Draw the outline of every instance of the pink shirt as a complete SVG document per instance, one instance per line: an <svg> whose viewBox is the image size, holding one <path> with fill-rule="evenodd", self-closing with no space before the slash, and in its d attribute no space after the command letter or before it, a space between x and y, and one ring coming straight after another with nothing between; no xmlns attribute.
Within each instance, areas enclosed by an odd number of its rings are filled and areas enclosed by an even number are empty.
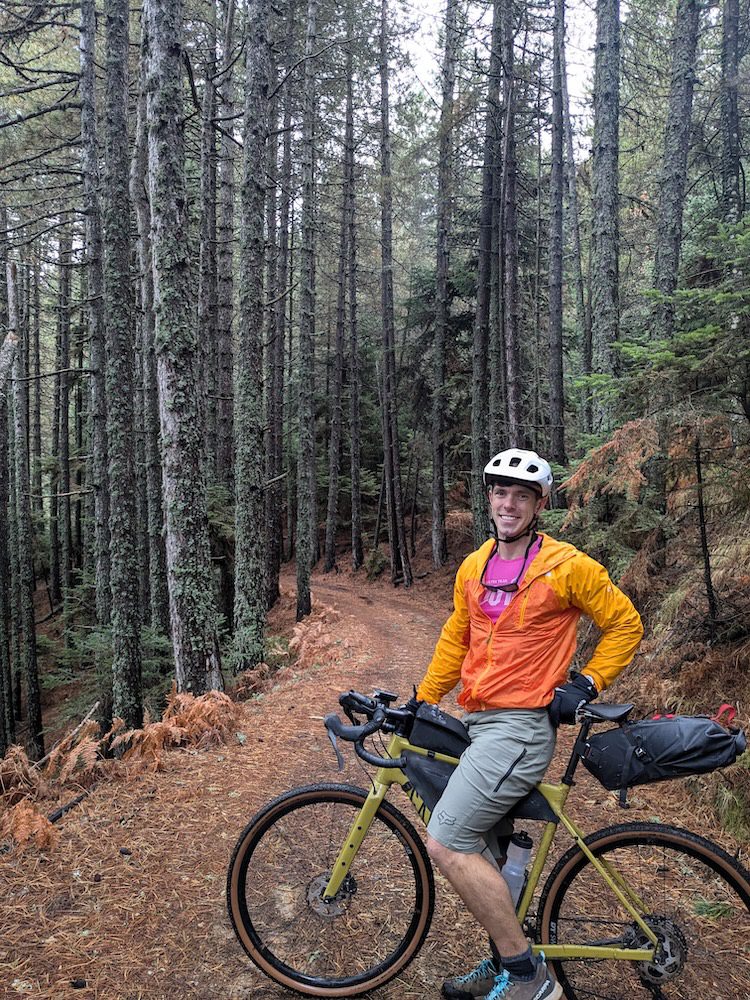
<svg viewBox="0 0 750 1000"><path fill-rule="evenodd" d="M531 563L540 550L543 539L538 538L526 556L510 560L501 558L497 553L493 555L488 564L483 579L484 583L493 586L509 585L515 582L520 586ZM515 592L485 589L485 593L480 602L480 606L494 624L510 602Z"/></svg>

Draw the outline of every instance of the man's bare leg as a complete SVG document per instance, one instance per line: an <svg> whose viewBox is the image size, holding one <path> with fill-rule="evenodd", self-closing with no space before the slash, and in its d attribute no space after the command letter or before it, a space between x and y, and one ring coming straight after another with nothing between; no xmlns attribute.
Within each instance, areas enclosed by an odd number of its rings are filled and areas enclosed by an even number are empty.
<svg viewBox="0 0 750 1000"><path fill-rule="evenodd" d="M516 917L515 911L506 882L498 870L478 853L470 854L449 850L428 834L427 847L429 855L457 892L467 907L492 938L500 954L508 956L522 954L528 947L528 942Z"/></svg>

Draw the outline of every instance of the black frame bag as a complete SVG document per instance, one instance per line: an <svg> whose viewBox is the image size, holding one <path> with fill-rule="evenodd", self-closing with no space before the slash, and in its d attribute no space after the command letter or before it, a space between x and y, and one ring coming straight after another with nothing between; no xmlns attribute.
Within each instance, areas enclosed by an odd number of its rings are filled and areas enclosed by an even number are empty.
<svg viewBox="0 0 750 1000"><path fill-rule="evenodd" d="M593 734L586 739L581 759L586 769L608 789L621 791L620 802L624 805L628 787L710 772L732 764L745 751L747 744L744 732L737 729L729 730L706 716L665 716L622 724L616 728Z"/></svg>

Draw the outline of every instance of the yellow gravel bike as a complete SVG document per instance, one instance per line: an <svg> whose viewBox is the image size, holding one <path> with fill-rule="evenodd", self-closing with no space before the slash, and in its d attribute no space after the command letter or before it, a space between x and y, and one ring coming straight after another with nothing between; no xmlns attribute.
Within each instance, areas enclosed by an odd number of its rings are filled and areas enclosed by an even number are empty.
<svg viewBox="0 0 750 1000"><path fill-rule="evenodd" d="M349 785L319 784L294 789L269 803L251 820L239 839L228 868L228 911L241 944L254 963L275 982L310 997L355 997L381 986L403 971L418 952L429 930L435 898L433 872L423 841L411 823L385 797L392 784L401 786L425 823L440 791L430 789L430 772L456 766L459 751L447 732L443 754L431 739L412 742L413 713L391 706L397 696L377 690L371 698L350 690L339 699L351 725L332 714L324 720L341 763L336 737L352 741L359 758L376 768L369 791ZM588 733L594 724L623 722L633 705L589 705L579 714L580 729L564 774L559 784L540 783L510 814L510 819L541 821L544 829L516 911L536 952L543 951L568 1000L742 1000L750 994L750 874L724 850L703 837L662 823L621 823L586 835L564 810ZM542 883L541 878L554 838L562 826L573 842ZM425 767L421 795L413 779L419 762ZM379 739L378 753L365 748L367 738Z"/></svg>

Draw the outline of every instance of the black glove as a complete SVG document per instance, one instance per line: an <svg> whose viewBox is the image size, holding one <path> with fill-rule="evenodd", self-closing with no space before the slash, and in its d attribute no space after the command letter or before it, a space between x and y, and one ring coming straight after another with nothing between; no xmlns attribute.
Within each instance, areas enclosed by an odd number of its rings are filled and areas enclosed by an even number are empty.
<svg viewBox="0 0 750 1000"><path fill-rule="evenodd" d="M547 708L552 725L556 728L562 723L575 724L577 712L581 706L588 703L596 698L598 694L597 688L589 678L580 673L573 672L571 681L560 687L556 688L553 700Z"/></svg>
<svg viewBox="0 0 750 1000"><path fill-rule="evenodd" d="M420 707L423 703L423 701L417 698L417 692L416 687L414 687L412 696L408 701L399 707L400 710L408 711L415 715Z"/></svg>

